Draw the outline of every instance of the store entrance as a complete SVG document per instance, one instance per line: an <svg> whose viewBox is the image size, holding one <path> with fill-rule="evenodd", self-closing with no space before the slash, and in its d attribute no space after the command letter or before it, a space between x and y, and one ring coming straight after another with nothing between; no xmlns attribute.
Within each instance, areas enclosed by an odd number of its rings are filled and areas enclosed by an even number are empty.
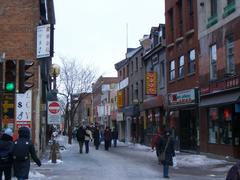
<svg viewBox="0 0 240 180"><path fill-rule="evenodd" d="M197 149L197 111L194 109L191 109L187 110L180 110L179 118L180 134L180 148L181 150L196 151Z"/></svg>

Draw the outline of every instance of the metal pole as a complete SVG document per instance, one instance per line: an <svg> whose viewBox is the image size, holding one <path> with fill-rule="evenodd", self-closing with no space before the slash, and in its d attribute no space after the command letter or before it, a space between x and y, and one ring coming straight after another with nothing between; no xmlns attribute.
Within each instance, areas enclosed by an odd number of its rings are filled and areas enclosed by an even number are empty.
<svg viewBox="0 0 240 180"><path fill-rule="evenodd" d="M4 79L5 81L4 75L5 71L4 70L4 66L3 68L5 57L5 53L0 53L0 131L2 128L2 119L3 115L2 112L3 114L2 109L3 95L4 87Z"/></svg>

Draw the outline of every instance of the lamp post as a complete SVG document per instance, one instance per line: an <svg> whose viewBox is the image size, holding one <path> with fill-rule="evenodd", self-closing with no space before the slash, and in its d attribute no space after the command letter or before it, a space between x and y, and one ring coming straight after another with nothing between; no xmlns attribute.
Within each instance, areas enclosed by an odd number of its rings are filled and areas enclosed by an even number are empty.
<svg viewBox="0 0 240 180"><path fill-rule="evenodd" d="M56 97L57 97L57 93L56 82L56 78L60 73L60 66L56 64L52 64L50 68L50 75L53 79L53 91L55 92L53 92L55 96Z"/></svg>

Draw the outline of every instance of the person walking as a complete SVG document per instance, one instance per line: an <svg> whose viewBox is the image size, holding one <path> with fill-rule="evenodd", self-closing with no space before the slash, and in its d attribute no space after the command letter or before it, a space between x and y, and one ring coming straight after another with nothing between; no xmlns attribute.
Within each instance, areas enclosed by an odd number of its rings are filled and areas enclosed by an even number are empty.
<svg viewBox="0 0 240 180"><path fill-rule="evenodd" d="M237 163L230 168L227 174L226 179L227 180L240 180L240 161L237 162Z"/></svg>
<svg viewBox="0 0 240 180"><path fill-rule="evenodd" d="M171 131L169 129L165 129L164 134L159 140L158 149L160 161L163 166L163 178L169 178L169 166L173 166L173 156L175 156L174 141L174 140L171 135Z"/></svg>
<svg viewBox="0 0 240 180"><path fill-rule="evenodd" d="M31 140L30 139L30 131L28 127L20 127L18 131L18 135L19 135L18 139L14 142L13 153L13 158L14 176L19 180L23 180L28 179L30 167L30 155L33 160L39 167L41 166L41 162L37 156L35 150L34 146Z"/></svg>
<svg viewBox="0 0 240 180"><path fill-rule="evenodd" d="M159 144L159 141L162 134L160 128L158 128L157 131L157 133L152 137L151 144L152 151L156 150L156 155L159 161L159 146L158 148ZM162 162L158 161L159 164Z"/></svg>
<svg viewBox="0 0 240 180"><path fill-rule="evenodd" d="M112 138L114 143L114 147L117 147L118 133L117 129L118 128L114 127L112 133Z"/></svg>
<svg viewBox="0 0 240 180"><path fill-rule="evenodd" d="M111 132L109 126L107 126L104 132L104 140L105 150L109 151L108 150L110 146L111 140Z"/></svg>
<svg viewBox="0 0 240 180"><path fill-rule="evenodd" d="M89 153L89 141L91 140L92 142L92 133L89 126L86 127L85 140L85 153Z"/></svg>
<svg viewBox="0 0 240 180"><path fill-rule="evenodd" d="M0 180L2 180L2 174L4 174L5 180L11 180L11 176L12 164L13 163L12 158L13 146L14 146L13 142L13 138L12 137L13 133L11 129L9 128L7 128L2 135L0 141Z"/></svg>
<svg viewBox="0 0 240 180"><path fill-rule="evenodd" d="M80 126L77 131L77 135L76 133L77 140L79 144L79 153L82 153L83 149L83 146L85 138L85 133L86 133L84 128L83 125L80 125Z"/></svg>
<svg viewBox="0 0 240 180"><path fill-rule="evenodd" d="M100 133L99 128L100 127L96 126L93 133L94 145L96 150L100 149L99 148L100 142Z"/></svg>

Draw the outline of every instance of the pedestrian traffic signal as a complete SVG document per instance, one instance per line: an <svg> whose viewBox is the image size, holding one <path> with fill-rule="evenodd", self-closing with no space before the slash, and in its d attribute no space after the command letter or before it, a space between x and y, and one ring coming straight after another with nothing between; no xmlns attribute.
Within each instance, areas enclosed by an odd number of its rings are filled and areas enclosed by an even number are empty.
<svg viewBox="0 0 240 180"><path fill-rule="evenodd" d="M16 61L14 60L7 60L5 63L5 92L8 93L15 93L16 76Z"/></svg>
<svg viewBox="0 0 240 180"><path fill-rule="evenodd" d="M32 80L31 81L31 77L33 76L33 73L30 71L32 66L34 65L34 62L29 60L20 60L19 63L19 93L25 93L28 89L32 88L34 84Z"/></svg>

